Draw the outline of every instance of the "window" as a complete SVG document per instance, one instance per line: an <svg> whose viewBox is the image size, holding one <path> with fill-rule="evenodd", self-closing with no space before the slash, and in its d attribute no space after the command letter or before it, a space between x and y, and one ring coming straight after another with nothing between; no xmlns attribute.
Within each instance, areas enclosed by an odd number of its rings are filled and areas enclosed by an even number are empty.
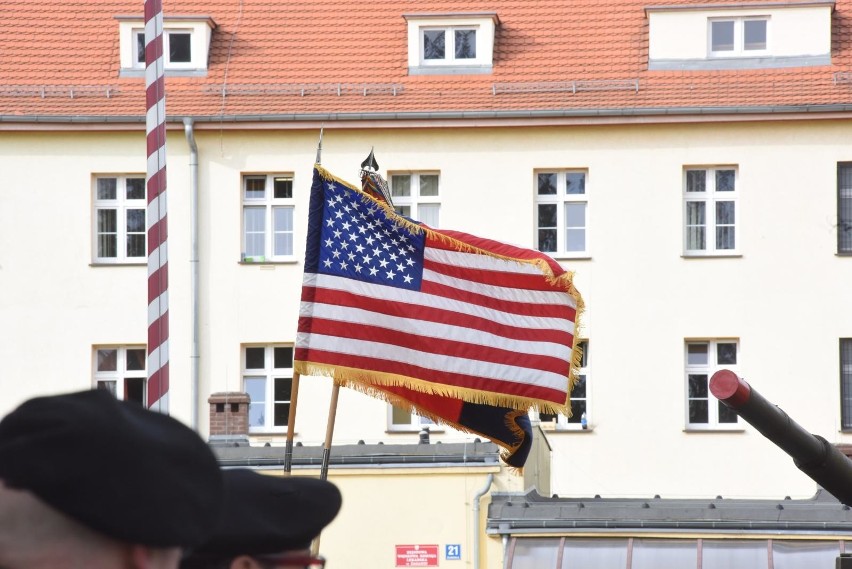
<svg viewBox="0 0 852 569"><path fill-rule="evenodd" d="M842 429L847 430L852 430L852 338L840 339L840 376L841 398L841 411Z"/></svg>
<svg viewBox="0 0 852 569"><path fill-rule="evenodd" d="M579 255L586 254L588 250L587 235L587 215L586 172L577 170L538 172L536 176L537 200L537 248L543 252L550 252L568 255Z"/></svg>
<svg viewBox="0 0 852 569"><path fill-rule="evenodd" d="M243 350L243 389L250 396L249 413L249 433L278 431L285 430L288 424L293 372L293 346L246 346Z"/></svg>
<svg viewBox="0 0 852 569"><path fill-rule="evenodd" d="M400 173L390 175L390 189L395 209L399 214L421 222L433 228L439 227L440 220L439 215L440 211L439 190L439 173Z"/></svg>
<svg viewBox="0 0 852 569"><path fill-rule="evenodd" d="M717 56L756 55L767 50L767 41L768 17L750 17L748 18L714 19L709 20L710 32L710 45L709 50L711 56Z"/></svg>
<svg viewBox="0 0 852 569"><path fill-rule="evenodd" d="M421 63L426 65L437 63L443 64L476 59L476 28L461 28L450 27L446 28L421 28L422 40L422 55Z"/></svg>
<svg viewBox="0 0 852 569"><path fill-rule="evenodd" d="M105 389L118 398L124 400L136 402L147 407L147 397L146 348L142 346L121 346L119 347L98 347L94 349L94 386L99 389Z"/></svg>
<svg viewBox="0 0 852 569"><path fill-rule="evenodd" d="M720 167L716 168L686 168L684 174L684 244L685 254L690 256L728 254L734 254L737 249L736 231L737 171L734 167Z"/></svg>
<svg viewBox="0 0 852 569"><path fill-rule="evenodd" d="M838 242L837 249L838 254L852 254L852 163L838 163L837 182L837 238Z"/></svg>
<svg viewBox="0 0 852 569"><path fill-rule="evenodd" d="M294 252L294 235L293 218L294 214L293 179L291 175L246 175L243 179L243 237L242 260L248 262L293 260Z"/></svg>
<svg viewBox="0 0 852 569"><path fill-rule="evenodd" d="M441 428L435 424L432 420L427 417L423 417L396 406L388 404L388 431L418 432L425 427L429 427L430 431L434 432Z"/></svg>
<svg viewBox="0 0 852 569"><path fill-rule="evenodd" d="M738 421L737 414L711 395L709 389L709 381L713 374L720 369L728 369L738 374L738 342L734 340L707 340L703 341L685 341L685 372L687 399L687 426L691 429L697 429L736 425Z"/></svg>
<svg viewBox="0 0 852 569"><path fill-rule="evenodd" d="M129 176L97 176L94 182L94 261L98 263L120 263L145 261L146 257L146 206L145 177Z"/></svg>
<svg viewBox="0 0 852 569"><path fill-rule="evenodd" d="M405 15L408 25L408 61L410 74L451 73L490 73L492 69L495 31L498 21L496 13L490 12L470 14L419 14Z"/></svg>
<svg viewBox="0 0 852 569"><path fill-rule="evenodd" d="M202 17L164 18L162 39L163 45L163 69L170 75L197 76L206 72L208 61L208 53L212 32L216 25L210 18ZM122 76L140 76L144 74L145 64L145 36L143 19L137 17L119 16L120 66Z"/></svg>
<svg viewBox="0 0 852 569"><path fill-rule="evenodd" d="M588 422L587 389L589 374L589 359L590 355L588 340L580 340L577 345L582 354L580 365L578 369L578 381L572 390L570 403L572 416L568 417L562 415L539 413L539 422L546 427L553 426L558 429L587 429Z"/></svg>

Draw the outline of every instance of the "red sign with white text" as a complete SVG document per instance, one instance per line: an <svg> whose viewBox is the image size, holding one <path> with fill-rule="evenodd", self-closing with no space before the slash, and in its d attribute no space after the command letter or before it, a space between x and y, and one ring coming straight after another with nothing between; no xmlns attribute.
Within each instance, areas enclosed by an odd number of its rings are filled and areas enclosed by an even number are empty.
<svg viewBox="0 0 852 569"><path fill-rule="evenodd" d="M396 567L438 567L438 545L396 545Z"/></svg>

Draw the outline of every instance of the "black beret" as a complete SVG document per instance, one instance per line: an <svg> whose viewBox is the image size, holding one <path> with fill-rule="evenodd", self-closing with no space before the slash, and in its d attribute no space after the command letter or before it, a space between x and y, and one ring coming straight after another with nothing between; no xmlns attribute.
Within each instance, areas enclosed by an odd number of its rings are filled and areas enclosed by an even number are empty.
<svg viewBox="0 0 852 569"><path fill-rule="evenodd" d="M224 470L225 490L225 503L221 524L206 544L196 549L188 559L188 564L203 559L228 559L242 555L262 555L309 548L312 540L335 518L341 507L342 497L336 486L325 480L303 477L280 477L264 475L248 469Z"/></svg>
<svg viewBox="0 0 852 569"><path fill-rule="evenodd" d="M120 401L103 389L36 398L25 402L0 421L0 478L8 488L29 491L48 505L96 531L123 542L159 547L190 547L203 542L218 523L222 505L223 482L216 458L205 442L191 429L174 418L145 409L136 403Z"/></svg>

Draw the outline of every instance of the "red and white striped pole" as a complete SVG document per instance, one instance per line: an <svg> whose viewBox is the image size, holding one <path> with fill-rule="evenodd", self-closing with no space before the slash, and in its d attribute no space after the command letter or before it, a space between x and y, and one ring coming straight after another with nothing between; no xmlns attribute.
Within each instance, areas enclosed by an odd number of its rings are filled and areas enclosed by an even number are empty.
<svg viewBox="0 0 852 569"><path fill-rule="evenodd" d="M166 171L166 136L165 113L162 0L145 0L145 51L147 163L146 183L147 187L148 285L148 316L147 401L148 407L168 414L169 366L167 216Z"/></svg>

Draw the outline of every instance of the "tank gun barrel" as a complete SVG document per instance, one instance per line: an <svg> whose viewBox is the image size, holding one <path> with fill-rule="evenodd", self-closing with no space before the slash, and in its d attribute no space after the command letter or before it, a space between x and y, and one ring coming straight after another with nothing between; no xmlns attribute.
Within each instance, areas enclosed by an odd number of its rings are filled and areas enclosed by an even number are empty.
<svg viewBox="0 0 852 569"><path fill-rule="evenodd" d="M730 370L720 370L710 378L710 391L717 399L730 408L767 438L791 456L797 467L845 505L852 506L852 461L822 437L809 433L791 418L781 409L767 400L747 383Z"/></svg>

